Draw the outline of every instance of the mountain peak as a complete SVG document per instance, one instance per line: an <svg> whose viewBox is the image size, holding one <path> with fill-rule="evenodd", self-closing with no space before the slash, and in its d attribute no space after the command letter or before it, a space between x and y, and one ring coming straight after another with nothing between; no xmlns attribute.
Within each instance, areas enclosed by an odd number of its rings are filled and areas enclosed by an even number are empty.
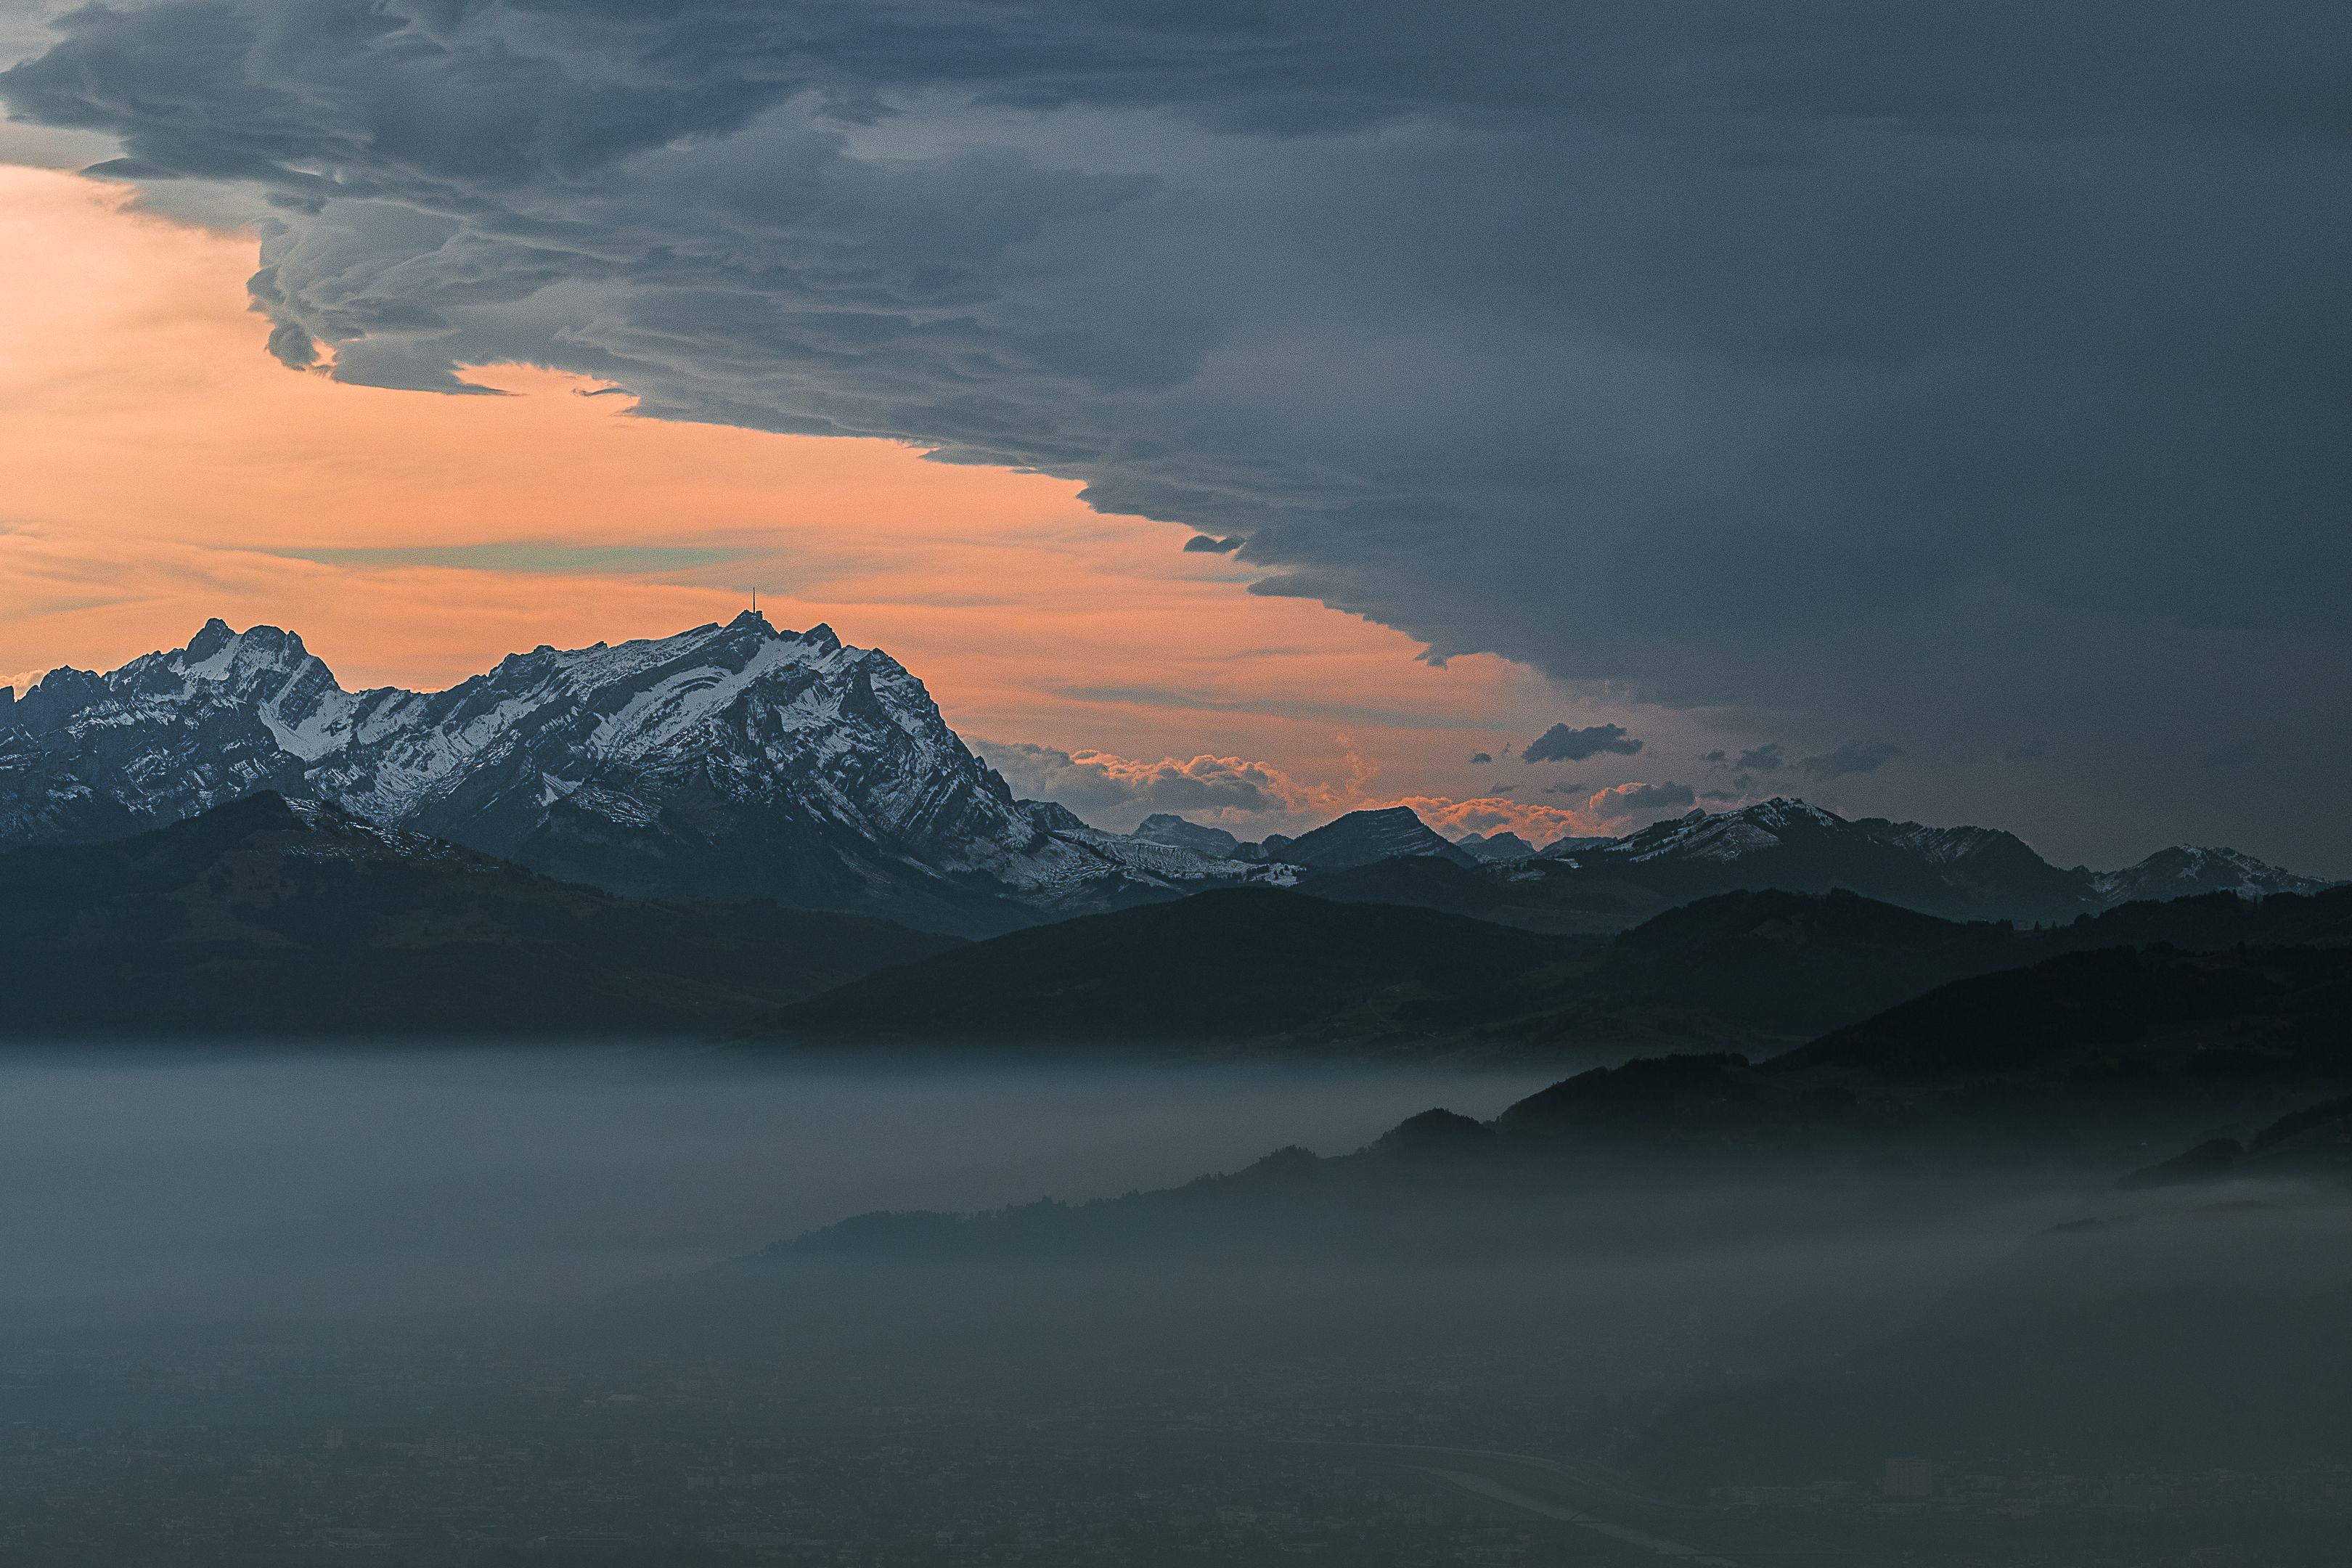
<svg viewBox="0 0 2352 1568"><path fill-rule="evenodd" d="M2227 847L2177 846L2157 851L2131 867L2091 876L2092 883L2107 903L2116 904L2150 899L2165 900L2204 892L2230 892L2245 899L2260 899L2281 893L2314 893L2335 884L2326 879L2300 875Z"/></svg>
<svg viewBox="0 0 2352 1568"><path fill-rule="evenodd" d="M1511 830L1501 830L1490 836L1474 833L1457 841L1457 847L1482 860L1506 862L1527 858L1535 854L1535 847Z"/></svg>
<svg viewBox="0 0 2352 1568"><path fill-rule="evenodd" d="M449 840L561 878L660 897L766 899L807 909L876 910L949 929L992 930L1149 889L1156 897L1204 882L1294 879L1288 868L1236 866L1215 848L1145 845L1095 832L1062 810L1024 805L950 729L919 680L883 652L846 647L828 625L790 633L751 612L662 637L517 654L444 691L344 690L291 632L210 619L184 648L146 655L106 674L58 670L7 710L0 782L0 846L121 837L268 790L331 803L385 829Z"/></svg>
<svg viewBox="0 0 2352 1568"><path fill-rule="evenodd" d="M1351 812L1271 850L1274 858L1319 870L1343 870L1401 856L1433 856L1464 865L1475 864L1475 858L1432 830L1412 808L1402 805L1385 808L1370 808Z"/></svg>
<svg viewBox="0 0 2352 1568"><path fill-rule="evenodd" d="M1126 837L1132 839L1190 849L1216 858L1230 858L1239 849L1239 841L1234 835L1223 829L1198 825L1174 814L1159 813L1149 816Z"/></svg>

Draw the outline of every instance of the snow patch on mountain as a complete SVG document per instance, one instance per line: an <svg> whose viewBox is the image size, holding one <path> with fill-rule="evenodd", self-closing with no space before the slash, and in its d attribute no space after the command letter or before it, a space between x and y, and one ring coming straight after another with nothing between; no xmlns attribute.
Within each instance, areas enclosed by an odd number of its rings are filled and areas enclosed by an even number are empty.
<svg viewBox="0 0 2352 1568"><path fill-rule="evenodd" d="M0 845L111 837L182 818L262 788L326 800L370 820L631 891L728 897L768 896L813 907L881 907L944 926L1001 925L1020 917L986 908L1007 898L1054 912L1231 881L1274 880L1288 875L1185 847L1133 842L1024 805L950 730L920 681L884 652L844 645L828 626L783 633L751 613L668 637L568 650L541 647L443 691L345 690L293 633L211 622L184 648L147 655L109 673L55 670L9 708L0 735Z"/></svg>
<svg viewBox="0 0 2352 1568"><path fill-rule="evenodd" d="M2109 905L2149 899L2162 900L2213 892L2230 892L2245 899L2257 900L2279 894L2310 894L2340 884L2297 874L2228 847L2184 846L2163 849L2131 867L2091 876L2092 884Z"/></svg>

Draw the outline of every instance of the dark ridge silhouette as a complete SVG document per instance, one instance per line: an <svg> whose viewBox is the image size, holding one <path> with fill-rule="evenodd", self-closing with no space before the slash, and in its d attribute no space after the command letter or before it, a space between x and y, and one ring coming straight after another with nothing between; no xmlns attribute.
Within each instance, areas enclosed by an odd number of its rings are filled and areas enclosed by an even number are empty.
<svg viewBox="0 0 2352 1568"><path fill-rule="evenodd" d="M148 834L100 844L32 847L0 857L0 949L7 972L0 1029L15 1038L702 1036L743 1026L785 1003L853 975L959 944L868 918L786 910L771 904L688 906L638 901L566 883L421 836L383 829L332 806L259 793Z"/></svg>

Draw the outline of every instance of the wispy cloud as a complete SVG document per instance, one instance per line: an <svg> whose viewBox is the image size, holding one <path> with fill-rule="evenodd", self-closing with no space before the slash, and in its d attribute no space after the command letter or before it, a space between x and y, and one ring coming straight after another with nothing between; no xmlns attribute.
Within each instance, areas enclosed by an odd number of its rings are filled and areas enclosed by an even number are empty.
<svg viewBox="0 0 2352 1568"><path fill-rule="evenodd" d="M546 575L638 576L660 575L746 559L752 552L722 547L597 544L513 541L463 544L405 546L274 547L258 552L275 557L350 568L428 568Z"/></svg>

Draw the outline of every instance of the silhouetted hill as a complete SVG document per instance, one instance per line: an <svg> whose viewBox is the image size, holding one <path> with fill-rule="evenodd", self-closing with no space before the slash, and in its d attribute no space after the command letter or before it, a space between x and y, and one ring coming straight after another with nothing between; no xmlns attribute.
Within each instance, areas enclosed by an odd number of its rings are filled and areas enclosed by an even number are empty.
<svg viewBox="0 0 2352 1568"><path fill-rule="evenodd" d="M1092 1253L1243 1241L1363 1248L1510 1247L1608 1228L1589 1208L1536 1218L1522 1210L1568 1182L1585 1188L1716 1180L1727 1169L1899 1173L2058 1166L2122 1173L2189 1127L2272 1123L2254 1148L2300 1152L2300 1166L2280 1154L2279 1173L2346 1165L2352 1118L2338 1100L2276 1121L2279 1112L2352 1085L2352 947L2240 949L2198 954L2163 948L2067 953L2022 969L1961 980L1761 1063L1725 1051L1641 1058L1578 1074L1514 1103L1490 1124L1437 1109L1409 1118L1355 1154L1319 1160L1293 1152L1264 1170L1076 1206L1045 1203L980 1216L869 1216L794 1244L799 1250L887 1256ZM1580 982L1593 986L1626 948L1743 954L1760 967L1773 944L1828 936L1823 952L1869 952L1856 928L1871 927L1881 949L1907 963L1923 944L1993 942L2002 927L1954 928L1854 900L1764 894L1718 900L1616 947ZM990 943L951 955L960 968L986 963Z"/></svg>
<svg viewBox="0 0 2352 1568"><path fill-rule="evenodd" d="M1585 955L1574 943L1420 909L1335 904L1280 890L1243 888L1014 932L840 988L787 1011L782 1032L796 1039L1294 1041L1456 1037Z"/></svg>
<svg viewBox="0 0 2352 1568"><path fill-rule="evenodd" d="M1526 1054L1577 1049L1717 1048L1759 1054L1854 1024L1942 984L2120 939L2182 938L2199 947L2339 932L2352 923L2352 889L2252 902L2223 894L2085 917L2067 926L2021 931L2002 924L1950 922L1845 893L1738 892L1699 900L1612 939L1544 936L1428 907L1331 900L1326 887L1414 884L1436 898L1479 875L1450 861L1416 856L1342 872L1299 891L1232 889L1015 932L829 993L787 1011L776 1027L780 1037L840 1042L959 1039L1355 1045Z"/></svg>
<svg viewBox="0 0 2352 1568"><path fill-rule="evenodd" d="M2233 1205L2085 1218L2021 1240L1932 1305L1917 1321L1876 1341L1843 1347L1834 1358L1748 1379L1723 1378L1661 1400L1648 1410L1612 1412L1612 1458L1645 1477L1673 1476L1684 1487L1806 1483L1825 1472L1874 1475L1890 1454L1948 1460L1988 1452L2057 1455L2068 1469L2088 1458L2111 1472L2154 1465L2246 1465L2265 1458L2343 1452L2352 1441L2352 1404L2341 1396L2352 1371L2352 1345L2341 1330L2352 1307L2352 1211L2340 1205L2267 1207ZM2118 1504L2144 1507L2118 1489Z"/></svg>
<svg viewBox="0 0 2352 1568"><path fill-rule="evenodd" d="M2168 948L2098 950L1958 981L1759 1064L1727 1053L1656 1058L1578 1075L1507 1108L1496 1123L1506 1137L1580 1148L1632 1147L1689 1154L1818 1148L1863 1141L1884 1146L1948 1137L2078 1151L2112 1145L2117 1131L2267 1120L2286 1106L2352 1079L2352 948L2260 948L2196 954Z"/></svg>
<svg viewBox="0 0 2352 1568"><path fill-rule="evenodd" d="M1620 935L1581 988L1580 1005L1562 1015L1561 1022L1608 1020L1630 1038L1708 1037L1711 1020L1737 1020L1747 1040L1799 1039L1870 1015L1957 977L2030 961L2038 938L2003 924L1952 922L1841 891L1814 895L1771 890L1728 892L1667 911Z"/></svg>
<svg viewBox="0 0 2352 1568"><path fill-rule="evenodd" d="M1475 864L1475 858L1429 828L1409 806L1349 812L1328 824L1268 850L1269 858L1318 870L1339 870L1399 857L1433 857L1461 865Z"/></svg>
<svg viewBox="0 0 2352 1568"><path fill-rule="evenodd" d="M18 1039L95 1037L337 1037L699 1035L738 1027L787 1002L856 974L959 944L871 919L779 910L775 905L677 906L635 901L563 882L421 836L381 828L332 806L261 793L138 837L90 845L37 847L0 857L0 959L6 972L0 1030Z"/></svg>
<svg viewBox="0 0 2352 1568"><path fill-rule="evenodd" d="M2352 1095L2326 1100L2284 1115L2245 1142L2231 1137L2211 1138L2168 1158L2127 1174L2118 1184L2127 1190L2195 1185L2239 1178L2260 1180L2314 1180L2333 1183L2352 1182Z"/></svg>
<svg viewBox="0 0 2352 1568"><path fill-rule="evenodd" d="M1388 1043L1513 1052L1715 1043L1756 1049L1805 1039L1952 977L2027 959L2009 927L1958 925L1843 894L1740 893L1702 902L1615 939L1543 936L1423 907L1348 902L1274 890L1240 889L1015 932L815 998L789 1011L781 1026L786 1037L826 1040L1152 1038L1194 1042ZM1416 857L1340 874L1437 884L1475 874L1447 860Z"/></svg>
<svg viewBox="0 0 2352 1568"><path fill-rule="evenodd" d="M1474 864L1435 856L1400 856L1309 875L1299 889L1332 901L1394 904L1432 909L1549 934L1608 935L1622 931L1664 907L1647 889L1616 879L1579 875L1557 863L1538 858L1502 864Z"/></svg>
<svg viewBox="0 0 2352 1568"><path fill-rule="evenodd" d="M2070 953L2026 968L1977 976L1944 986L1770 1061L1767 1070L1787 1077L1827 1068L1865 1074L1883 1082L1937 1083L2021 1074L2190 1071L2216 1078L2238 1068L2339 1062L2352 1047L2340 1031L2352 1014L2352 951L2290 947L2193 954L2165 946Z"/></svg>

